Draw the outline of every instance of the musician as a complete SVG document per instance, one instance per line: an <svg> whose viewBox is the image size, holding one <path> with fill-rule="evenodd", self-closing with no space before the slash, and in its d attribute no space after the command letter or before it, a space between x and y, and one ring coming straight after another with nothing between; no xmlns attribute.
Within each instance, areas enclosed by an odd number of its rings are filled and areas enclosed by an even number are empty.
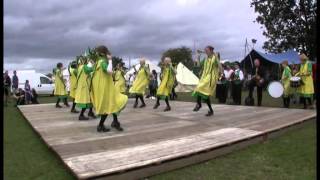
<svg viewBox="0 0 320 180"><path fill-rule="evenodd" d="M244 78L244 75L241 69L240 68L240 64L239 62L235 62L234 69L234 76L232 80L232 95L234 104L239 105L241 105L241 100L242 86Z"/></svg>
<svg viewBox="0 0 320 180"><path fill-rule="evenodd" d="M124 63L120 62L122 63L118 63L115 69L114 74L113 73L114 79L115 87L119 89L120 92L124 94L126 91L126 87L124 75L125 74L124 72L124 68L123 70Z"/></svg>
<svg viewBox="0 0 320 180"><path fill-rule="evenodd" d="M289 108L290 102L290 97L292 94L292 90L290 86L291 71L290 67L288 65L288 61L286 60L281 63L281 64L283 68L283 71L281 79L281 83L282 83L284 88L283 99L283 104L284 108Z"/></svg>
<svg viewBox="0 0 320 180"><path fill-rule="evenodd" d="M89 89L91 85L91 80L90 73L93 72L93 66L94 62L91 60L89 61L86 57L82 56L81 56L78 62L78 70L76 86L75 98L75 102L77 106L77 107L81 108L81 111L79 116L79 120L89 120L89 118L88 117L92 117L93 119L97 117L94 115L92 101L90 95ZM84 111L85 113L86 109L89 109L88 116L84 116Z"/></svg>
<svg viewBox="0 0 320 180"><path fill-rule="evenodd" d="M219 72L220 75L216 86L216 98L217 98L219 103L226 103L227 96L227 92L226 87L227 81L225 77L224 69L226 68L224 63L223 65L222 63L221 70Z"/></svg>
<svg viewBox="0 0 320 180"><path fill-rule="evenodd" d="M302 82L303 82L301 86L298 89L300 96L304 105L304 109L311 108L313 108L312 103L312 99L314 92L314 88L312 74L312 64L308 61L308 57L304 54L302 53L300 56L300 61L301 63L299 72L295 75L301 77ZM308 106L307 104L306 100L307 102L308 100Z"/></svg>
<svg viewBox="0 0 320 180"><path fill-rule="evenodd" d="M53 71L55 79L55 82L54 95L57 96L56 108L61 108L61 106L59 104L60 100L63 100L65 105L68 107L69 107L69 105L67 99L67 93L66 89L65 80L64 81L62 72L63 68L63 64L59 62L58 64L57 62L57 66Z"/></svg>
<svg viewBox="0 0 320 180"><path fill-rule="evenodd" d="M73 61L69 66L68 68L70 77L70 93L69 95L71 99L72 97L73 102L71 110L72 113L78 113L78 112L75 107L76 107L75 98L76 89L77 77L77 62L75 61Z"/></svg>
<svg viewBox="0 0 320 180"><path fill-rule="evenodd" d="M131 88L130 87L129 93L130 93L135 95L135 102L133 107L136 108L138 104L138 99L140 99L142 104L141 103L140 108L142 108L146 106L145 102L144 101L144 97L145 91L149 83L150 72L149 67L145 64L145 60L143 57L140 61L140 67L138 71L135 69L135 65L134 68L134 69L137 73L136 77Z"/></svg>
<svg viewBox="0 0 320 180"><path fill-rule="evenodd" d="M119 131L124 131L120 124L118 120L118 116L121 110L124 109L126 104L127 104L128 98L125 94L120 93L119 89L115 87L112 76L113 72L112 67L112 57L107 47L103 46L99 46L94 50L98 53L98 57L94 66L94 70L92 74L92 88L91 92L93 105L97 114L101 115L101 118L97 128L97 132L106 132L111 130L104 126L104 123L108 115L111 114L113 115L113 122L111 123L111 127Z"/></svg>
<svg viewBox="0 0 320 180"><path fill-rule="evenodd" d="M201 100L203 100L207 103L209 110L206 116L212 116L214 113L213 109L212 109L210 100L211 96L215 93L216 85L219 75L219 60L217 54L214 53L214 49L212 46L208 46L205 48L205 52L207 56L207 58L200 62L202 68L202 72L201 77L197 86L192 94L192 96L197 98L197 103L193 111L198 111L201 107Z"/></svg>
<svg viewBox="0 0 320 180"><path fill-rule="evenodd" d="M252 98L253 98L253 92L255 85L257 88L257 92L258 106L261 106L262 100L262 94L263 88L265 84L265 72L264 68L260 65L260 61L259 59L255 59L254 62L255 67L252 71L251 74L253 77L249 82L248 87L249 85L249 97Z"/></svg>
<svg viewBox="0 0 320 180"><path fill-rule="evenodd" d="M157 109L160 105L160 99L164 99L167 106L166 107L164 110L165 111L170 111L171 109L169 102L169 96L171 93L174 83L175 79L176 71L173 67L171 62L171 58L169 57L165 57L164 59L164 63L161 74L161 82L159 87L157 91L157 101L153 108L153 109Z"/></svg>
<svg viewBox="0 0 320 180"><path fill-rule="evenodd" d="M224 100L225 102L227 98L231 96L230 94L229 96L229 92L233 92L231 90L231 86L232 76L234 72L232 68L231 68L229 63L226 63L226 64L225 68L226 67L224 71L225 81L226 79L225 89L226 93L225 91L225 100Z"/></svg>

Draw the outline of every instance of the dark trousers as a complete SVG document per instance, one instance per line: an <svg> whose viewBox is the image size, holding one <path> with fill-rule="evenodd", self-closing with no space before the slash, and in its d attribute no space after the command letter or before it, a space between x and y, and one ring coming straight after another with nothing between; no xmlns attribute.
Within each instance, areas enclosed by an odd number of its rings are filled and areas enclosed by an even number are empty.
<svg viewBox="0 0 320 180"><path fill-rule="evenodd" d="M240 105L241 103L241 99L242 87L242 83L238 83L232 82L232 96L234 104Z"/></svg>
<svg viewBox="0 0 320 180"><path fill-rule="evenodd" d="M226 103L227 95L228 91L227 86L226 84L217 84L216 91L216 98L218 99L219 103Z"/></svg>
<svg viewBox="0 0 320 180"><path fill-rule="evenodd" d="M262 100L262 94L263 88L261 84L261 86L257 86L256 82L255 80L251 80L249 83L249 97L253 98L251 97L253 97L253 92L255 85L257 88L257 94L258 106L261 106Z"/></svg>

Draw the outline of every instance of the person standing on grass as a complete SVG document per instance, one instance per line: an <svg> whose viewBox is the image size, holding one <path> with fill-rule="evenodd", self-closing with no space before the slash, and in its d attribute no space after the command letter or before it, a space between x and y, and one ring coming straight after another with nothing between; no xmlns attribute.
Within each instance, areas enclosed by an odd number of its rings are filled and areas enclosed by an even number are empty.
<svg viewBox="0 0 320 180"><path fill-rule="evenodd" d="M142 108L146 106L145 102L144 101L144 95L147 87L149 83L150 71L150 70L147 64L146 66L145 59L143 58L141 59L140 60L140 67L138 71L135 68L135 66L133 67L134 69L137 73L134 81L132 86L128 92L134 95L135 95L135 102L133 108L136 108L138 104L138 99L140 99L142 104L141 103L140 108Z"/></svg>
<svg viewBox="0 0 320 180"><path fill-rule="evenodd" d="M56 108L60 108L63 107L59 105L60 101L63 100L65 105L68 107L69 107L69 105L67 99L67 93L66 89L65 80L64 81L62 72L63 68L63 64L59 62L58 64L57 62L57 66L53 71L55 79L55 82L54 95L57 97Z"/></svg>
<svg viewBox="0 0 320 180"><path fill-rule="evenodd" d="M11 89L10 91L11 84L11 80L8 74L8 70L7 72L6 70L3 76L3 78L4 82L3 80L4 85L3 83L4 93L4 105L7 106L10 96L10 93Z"/></svg>
<svg viewBox="0 0 320 180"><path fill-rule="evenodd" d="M110 130L103 125L108 115L113 114L113 121L111 127L119 131L124 131L120 124L118 120L118 116L121 110L125 108L128 100L128 97L120 92L118 88L115 87L112 75L113 74L112 67L112 57L107 47L103 46L98 46L95 50L99 57L98 57L94 67L95 67L92 76L92 88L91 93L93 105L97 114L101 115L100 121L97 127L97 132L106 132Z"/></svg>
<svg viewBox="0 0 320 180"><path fill-rule="evenodd" d="M19 81L16 70L14 70L13 73L14 74L12 78L12 88L14 94L18 89Z"/></svg>
<svg viewBox="0 0 320 180"><path fill-rule="evenodd" d="M213 94L215 94L216 86L219 75L219 66L220 68L219 62L220 64L218 57L214 52L214 48L212 46L208 46L205 48L205 52L207 56L207 58L200 62L200 63L202 67L202 72L201 77L197 86L192 94L192 96L197 98L197 103L193 111L198 111L201 107L201 100L205 100L208 106L209 110L206 116L211 116L215 113L214 112L212 108L210 99Z"/></svg>
<svg viewBox="0 0 320 180"><path fill-rule="evenodd" d="M235 62L234 69L234 78L232 82L232 95L234 104L239 105L241 105L241 100L242 86L244 78L243 72L242 71L239 66L240 63L239 62Z"/></svg>
<svg viewBox="0 0 320 180"><path fill-rule="evenodd" d="M93 72L93 65L94 63L91 59L89 63L86 57L81 56L79 59L78 64L78 69L76 87L75 98L75 102L78 107L82 109L81 110L78 120L89 120L89 118L84 116L84 112L88 109L89 109L88 116L94 118L96 118L93 111L93 107L91 99L89 90L91 82L90 73Z"/></svg>
<svg viewBox="0 0 320 180"><path fill-rule="evenodd" d="M27 104L31 104L32 102L31 103L32 95L31 88L29 82L29 80L26 80L24 88L26 101L24 102Z"/></svg>
<svg viewBox="0 0 320 180"><path fill-rule="evenodd" d="M123 68L124 64L124 63L120 62L122 63L118 63L115 69L113 76L115 87L118 88L121 93L125 94L126 92L126 85L124 75L125 73Z"/></svg>
<svg viewBox="0 0 320 180"><path fill-rule="evenodd" d="M77 77L77 63L78 62L74 61L69 65L68 69L70 77L70 92L69 96L72 98L73 102L71 110L71 113L80 113L76 110L75 106L76 107L75 99L76 95L76 91Z"/></svg>
<svg viewBox="0 0 320 180"><path fill-rule="evenodd" d="M286 60L281 63L281 64L283 68L283 74L282 72L281 82L284 88L283 99L283 107L285 108L289 108L290 104L290 97L292 94L292 90L290 86L290 79L292 75L290 67L288 65L288 61Z"/></svg>
<svg viewBox="0 0 320 180"><path fill-rule="evenodd" d="M312 100L314 92L314 88L312 74L312 64L308 61L308 57L304 54L302 53L300 56L300 61L301 63L299 72L295 75L298 76L300 76L303 83L298 89L298 94L299 92L301 99L302 97L302 102L304 106L304 109L311 108L309 109L313 108L312 104ZM307 104L306 100L307 102L308 100L308 106Z"/></svg>
<svg viewBox="0 0 320 180"><path fill-rule="evenodd" d="M157 91L157 101L153 108L153 109L157 109L160 105L160 99L164 99L167 105L164 111L170 111L171 109L169 102L169 96L172 90L175 78L176 72L176 70L172 67L171 58L169 57L165 57L164 59L164 63L161 74L161 82L159 87Z"/></svg>

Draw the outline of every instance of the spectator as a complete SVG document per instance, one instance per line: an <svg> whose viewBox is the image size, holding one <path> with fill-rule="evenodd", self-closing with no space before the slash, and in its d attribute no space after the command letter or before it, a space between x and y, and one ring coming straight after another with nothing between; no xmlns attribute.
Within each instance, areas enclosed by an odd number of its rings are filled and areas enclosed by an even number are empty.
<svg viewBox="0 0 320 180"><path fill-rule="evenodd" d="M149 85L150 95L151 99L155 99L158 86L157 78L157 74L155 70L152 70L151 76L149 77L151 77Z"/></svg>
<svg viewBox="0 0 320 180"><path fill-rule="evenodd" d="M5 71L3 78L4 82L4 86L3 84L4 90L4 105L7 106L8 102L9 97L10 99L10 94L11 80L8 74L8 71Z"/></svg>
<svg viewBox="0 0 320 180"><path fill-rule="evenodd" d="M38 95L35 89L33 87L31 91L32 93L31 100L32 104L39 104L38 99L37 100L38 96Z"/></svg>
<svg viewBox="0 0 320 180"><path fill-rule="evenodd" d="M28 80L26 80L25 85L25 89L24 87L26 102L24 103L28 104L30 104L33 102L31 101L32 95L31 88Z"/></svg>
<svg viewBox="0 0 320 180"><path fill-rule="evenodd" d="M16 73L16 70L13 71L14 74L12 78L12 88L14 94L18 89L19 81L18 77Z"/></svg>
<svg viewBox="0 0 320 180"><path fill-rule="evenodd" d="M13 95L13 96L16 100L16 104L15 106L21 105L25 105L25 91L22 90L24 89L19 88Z"/></svg>

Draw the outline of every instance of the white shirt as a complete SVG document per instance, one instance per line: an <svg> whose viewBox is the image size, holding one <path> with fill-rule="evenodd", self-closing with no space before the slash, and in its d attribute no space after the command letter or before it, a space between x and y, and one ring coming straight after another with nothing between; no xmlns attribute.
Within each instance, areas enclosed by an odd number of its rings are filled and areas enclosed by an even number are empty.
<svg viewBox="0 0 320 180"><path fill-rule="evenodd" d="M233 72L233 70L231 69L229 70L224 70L224 74L226 79L229 80L231 75Z"/></svg>
<svg viewBox="0 0 320 180"><path fill-rule="evenodd" d="M238 71L239 73L239 79L242 81L244 78L243 72L239 69L236 69L235 71L235 75Z"/></svg>

